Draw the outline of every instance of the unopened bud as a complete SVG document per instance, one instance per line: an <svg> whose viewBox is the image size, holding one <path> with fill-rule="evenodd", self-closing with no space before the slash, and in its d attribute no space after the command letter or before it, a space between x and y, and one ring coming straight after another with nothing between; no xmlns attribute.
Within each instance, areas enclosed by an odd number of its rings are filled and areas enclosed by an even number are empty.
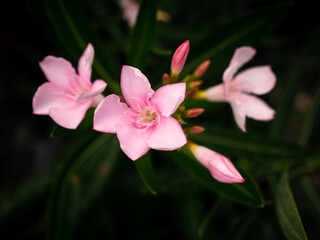
<svg viewBox="0 0 320 240"><path fill-rule="evenodd" d="M210 64L210 60L207 60L205 61L198 66L194 73L194 74L196 77L200 77L205 73L206 73L207 70Z"/></svg>
<svg viewBox="0 0 320 240"><path fill-rule="evenodd" d="M204 109L202 108L193 108L195 109L190 109L185 112L185 117L189 118L193 118L197 117L203 113L204 111Z"/></svg>
<svg viewBox="0 0 320 240"><path fill-rule="evenodd" d="M189 131L190 134L193 135L199 134L205 131L205 128L201 126L194 126L190 128Z"/></svg>
<svg viewBox="0 0 320 240"><path fill-rule="evenodd" d="M201 146L191 142L187 142L186 146L193 154L196 159L204 166L209 170L213 178L220 182L227 183L241 183L245 181L237 170L233 164L229 159L218 153L211 150L211 149Z"/></svg>
<svg viewBox="0 0 320 240"><path fill-rule="evenodd" d="M169 84L170 82L170 76L166 73L164 73L162 77L163 84Z"/></svg>
<svg viewBox="0 0 320 240"><path fill-rule="evenodd" d="M189 49L189 40L187 40L179 46L177 50L175 52L172 59L171 68L172 75L179 75L184 65L188 55Z"/></svg>
<svg viewBox="0 0 320 240"><path fill-rule="evenodd" d="M201 80L197 80L199 81L194 81L187 83L187 89L191 89L189 90L197 88L202 85L203 81Z"/></svg>
<svg viewBox="0 0 320 240"><path fill-rule="evenodd" d="M196 89L188 90L186 92L186 98L193 98L196 94L198 92L198 88L194 88Z"/></svg>
<svg viewBox="0 0 320 240"><path fill-rule="evenodd" d="M169 13L159 10L157 10L156 17L158 21L167 22L169 22L171 18L171 15Z"/></svg>

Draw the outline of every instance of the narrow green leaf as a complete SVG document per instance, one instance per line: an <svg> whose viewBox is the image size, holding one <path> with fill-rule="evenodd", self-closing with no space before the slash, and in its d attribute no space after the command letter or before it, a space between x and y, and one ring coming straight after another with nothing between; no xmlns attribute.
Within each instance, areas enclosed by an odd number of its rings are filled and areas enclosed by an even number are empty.
<svg viewBox="0 0 320 240"><path fill-rule="evenodd" d="M116 138L108 134L90 134L76 140L78 141L73 144L73 148L66 152L56 170L52 185L46 213L46 228L48 239L71 239L76 225L79 219L86 210L92 204L94 200L101 192L111 174L119 152L118 142Z"/></svg>
<svg viewBox="0 0 320 240"><path fill-rule="evenodd" d="M279 182L275 183L277 184L275 193L276 205L276 210L279 223L282 230L287 239L293 240L294 239L300 240L304 240L308 239L301 221L299 213L295 202L289 185L288 177L288 173L286 170L282 175Z"/></svg>
<svg viewBox="0 0 320 240"><path fill-rule="evenodd" d="M269 139L264 136L260 135L253 135L240 133L239 131L234 131L221 127L216 127L208 126L204 125L206 131L203 133L198 135L190 136L191 139L198 143L200 143L215 149L220 152L228 152L233 151L238 154L240 150L242 154L257 154L266 156L287 157L291 157L298 158L302 156L306 151L297 145L279 140Z"/></svg>
<svg viewBox="0 0 320 240"><path fill-rule="evenodd" d="M223 53L227 49L234 51L234 48L245 44L252 43L253 39L255 41L272 29L286 13L292 4L289 2L285 2L273 5L259 9L243 16L238 17L226 24L213 31L208 33L208 35L203 37L203 40L198 42L199 43L192 44L192 50L188 59L193 59L187 63L183 69L183 73L189 73L205 60L210 59L214 62L216 62L216 56Z"/></svg>
<svg viewBox="0 0 320 240"><path fill-rule="evenodd" d="M155 189L155 177L153 165L151 155L149 151L148 153L140 158L134 162L134 164L138 172L141 179L145 185L146 187L152 194L156 195L157 193Z"/></svg>
<svg viewBox="0 0 320 240"><path fill-rule="evenodd" d="M154 41L156 20L156 4L155 0L143 0L140 5L140 9L136 24L134 28L130 46L129 65L139 68L142 71L147 62L148 56Z"/></svg>
<svg viewBox="0 0 320 240"><path fill-rule="evenodd" d="M303 188L307 194L307 195L311 201L314 205L320 215L320 197L319 193L318 193L316 188L315 188L310 180L307 176L303 176L300 180L301 185L302 183Z"/></svg>
<svg viewBox="0 0 320 240"><path fill-rule="evenodd" d="M112 89L113 93L120 94L120 85L111 77L112 67L109 68L110 62L105 59L100 42L95 32L88 23L90 22L87 18L86 12L84 10L82 1L71 2L64 0L60 0L56 1L52 0L46 0L46 4L48 16L61 43L72 58L78 60L88 43L91 42L95 49L95 58L93 64L93 70L97 72L100 77L108 83L108 88Z"/></svg>
<svg viewBox="0 0 320 240"><path fill-rule="evenodd" d="M257 185L255 181L249 174L244 172L240 170L241 175L245 178L245 182L238 184L229 184L221 183L215 180L212 176L207 168L200 164L188 150L183 148L178 152L171 152L169 153L172 158L177 161L179 165L187 171L198 181L205 186L216 192L220 196L235 202L255 207L264 207L264 200Z"/></svg>

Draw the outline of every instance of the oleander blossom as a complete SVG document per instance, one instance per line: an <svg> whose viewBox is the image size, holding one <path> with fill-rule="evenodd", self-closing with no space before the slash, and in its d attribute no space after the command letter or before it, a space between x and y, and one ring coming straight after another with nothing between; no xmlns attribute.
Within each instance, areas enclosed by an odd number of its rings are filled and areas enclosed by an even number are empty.
<svg viewBox="0 0 320 240"><path fill-rule="evenodd" d="M273 89L276 83L276 77L270 66L263 66L253 67L243 71L235 75L242 66L253 58L256 52L252 47L241 47L236 50L232 58L228 67L223 74L223 83L212 87L203 92L198 93L198 98L204 98L210 101L217 102L221 102L226 101L230 103L236 123L242 131L246 132L245 119L247 117L257 120L264 121L268 121L274 119L275 111L271 108L261 99L251 94L262 95L268 93Z"/></svg>
<svg viewBox="0 0 320 240"><path fill-rule="evenodd" d="M95 107L103 98L102 92L103 92L107 84L102 80L97 80L91 83L91 67L94 56L94 49L90 43L89 43L78 63L78 75L70 62L62 58L51 56L47 56L39 64L48 81L40 86L37 90L33 98L33 113L40 115L49 115L55 122L63 127L70 129L76 129L84 117L87 110L91 107Z"/></svg>
<svg viewBox="0 0 320 240"><path fill-rule="evenodd" d="M123 66L121 73L121 90L126 103L120 102L120 97L114 94L107 96L99 105L95 111L93 128L97 131L108 133L116 133L119 140L121 149L131 160L136 160L148 152L150 148L158 150L174 150L179 148L186 144L186 137L179 122L171 116L184 100L186 88L186 84L182 83L170 84L160 87L157 91L153 91L149 82L145 75L138 69L130 66Z"/></svg>
<svg viewBox="0 0 320 240"><path fill-rule="evenodd" d="M227 183L240 183L245 181L232 163L229 159L220 154L215 152L209 148L192 143L188 142L187 146L194 155L197 160L204 166L209 170L213 178L220 182Z"/></svg>

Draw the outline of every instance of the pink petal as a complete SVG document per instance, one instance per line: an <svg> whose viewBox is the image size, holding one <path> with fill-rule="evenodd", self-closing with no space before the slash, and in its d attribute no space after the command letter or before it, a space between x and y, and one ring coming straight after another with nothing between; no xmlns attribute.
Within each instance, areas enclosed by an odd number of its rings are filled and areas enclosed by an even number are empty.
<svg viewBox="0 0 320 240"><path fill-rule="evenodd" d="M241 91L250 93L259 94L257 95L265 94L272 90L274 87L276 83L276 77L272 70L270 66L262 66L260 67L254 67L244 71L238 74L231 83L234 88Z"/></svg>
<svg viewBox="0 0 320 240"><path fill-rule="evenodd" d="M187 40L178 47L173 56L171 66L171 71L176 74L179 74L181 71L184 65L188 55L190 46L189 44L189 40Z"/></svg>
<svg viewBox="0 0 320 240"><path fill-rule="evenodd" d="M240 129L244 132L246 132L245 123L246 116L246 112L244 106L242 106L239 100L235 99L234 99L230 101L230 104L232 109L236 124L237 124Z"/></svg>
<svg viewBox="0 0 320 240"><path fill-rule="evenodd" d="M194 154L195 156L199 161L201 163L206 167L207 167L213 177L214 178L219 181L225 183L239 183L245 181L229 159L220 154L217 153L213 151L212 150L202 146L199 146L195 149Z"/></svg>
<svg viewBox="0 0 320 240"><path fill-rule="evenodd" d="M109 133L116 133L117 131L117 125L122 124L128 124L130 123L128 118L126 114L125 113L129 111L128 106L124 103L120 102L120 97L114 94L111 94L104 98L95 110L93 126L93 129L97 131Z"/></svg>
<svg viewBox="0 0 320 240"><path fill-rule="evenodd" d="M206 99L213 102L222 102L226 101L225 95L224 92L224 84L220 84L215 86L214 86L207 89L205 93Z"/></svg>
<svg viewBox="0 0 320 240"><path fill-rule="evenodd" d="M120 0L120 5L123 11L124 17L128 23L130 27L133 27L135 24L138 14L139 10L139 6L135 0Z"/></svg>
<svg viewBox="0 0 320 240"><path fill-rule="evenodd" d="M236 50L229 64L229 66L225 71L223 75L223 80L224 82L228 82L232 79L234 75L238 70L240 68L246 63L252 59L256 52L256 51L254 48L250 47L243 47L236 49Z"/></svg>
<svg viewBox="0 0 320 240"><path fill-rule="evenodd" d="M123 66L121 73L121 87L122 93L127 103L130 105L131 99L135 98L139 99L144 102L145 105L147 105L150 98L153 95L154 91L153 91L149 82L145 75L138 69L130 66Z"/></svg>
<svg viewBox="0 0 320 240"><path fill-rule="evenodd" d="M48 115L51 108L62 108L69 107L73 106L74 102L74 99L70 98L69 99L67 95L68 93L66 91L57 85L50 83L43 83L37 90L33 98L33 113L36 114L44 115Z"/></svg>
<svg viewBox="0 0 320 240"><path fill-rule="evenodd" d="M246 94L239 94L238 100L244 109L247 116L256 120L267 121L274 119L275 111L271 108L261 99L255 96L250 95Z"/></svg>
<svg viewBox="0 0 320 240"><path fill-rule="evenodd" d="M91 80L90 82L91 76L91 69L94 57L94 49L90 42L86 48L83 54L80 58L78 64L78 68L79 78L81 86L85 86L87 87L91 85Z"/></svg>
<svg viewBox="0 0 320 240"><path fill-rule="evenodd" d="M122 151L133 161L138 159L149 151L150 147L147 145L147 141L149 138L152 132L151 128L145 129L147 130L142 130L137 128L132 124L133 125L128 125L122 124L124 125L118 125L117 130L117 136L119 140Z"/></svg>
<svg viewBox="0 0 320 240"><path fill-rule="evenodd" d="M86 113L86 112L90 107L92 103L92 101L86 101L84 102L78 103L73 106L74 107L66 108L54 108L50 109L49 115L56 123L65 128L72 129L76 129L77 127L83 119Z"/></svg>
<svg viewBox="0 0 320 240"><path fill-rule="evenodd" d="M171 117L165 117L161 116L160 119L159 125L154 127L153 130L152 134L149 140L148 139L148 144L150 148L160 150L174 150L179 148L186 144L187 140L185 135L180 124L179 123L175 118Z"/></svg>
<svg viewBox="0 0 320 240"><path fill-rule="evenodd" d="M42 62L38 62L41 68L49 82L53 83L65 89L69 89L70 87L70 82L77 81L78 77L76 74L75 70L72 66L71 63L62 58L59 58L51 56L47 56Z"/></svg>
<svg viewBox="0 0 320 240"><path fill-rule="evenodd" d="M237 62L239 64L239 68L243 66L246 63L252 59L256 53L256 51L254 48L250 47L239 47L241 48L237 48L229 64L229 66L230 66Z"/></svg>
<svg viewBox="0 0 320 240"><path fill-rule="evenodd" d="M98 95L104 91L107 85L103 80L96 80L92 85L91 90L88 92L81 95L77 100L77 102L83 101L86 100L93 98Z"/></svg>
<svg viewBox="0 0 320 240"><path fill-rule="evenodd" d="M186 84L184 83L177 83L175 84L169 84L161 87L155 92L150 101L150 102L154 107L155 105L157 109L162 115L167 117L174 113L183 101L184 101L186 88Z"/></svg>

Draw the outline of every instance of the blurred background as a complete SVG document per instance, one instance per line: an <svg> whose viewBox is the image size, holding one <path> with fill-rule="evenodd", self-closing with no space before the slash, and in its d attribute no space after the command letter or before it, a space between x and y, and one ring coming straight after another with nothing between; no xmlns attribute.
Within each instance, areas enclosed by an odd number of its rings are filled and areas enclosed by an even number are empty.
<svg viewBox="0 0 320 240"><path fill-rule="evenodd" d="M318 10L312 1L237 1L231 0L223 1L169 0L157 1L157 8L169 15L169 21L156 23L154 39L143 70L153 86L159 86L162 74L169 71L172 53L184 40L190 40L190 51L184 73L191 73L208 51L211 66L203 78L205 88L220 83L222 74L237 47L249 45L257 49L257 54L248 66L270 65L277 76L277 85L271 93L263 97L278 113L272 122L259 122L247 119L247 135L241 132L235 125L230 107L225 104L196 103L208 107L207 113L193 122L208 127L208 133L217 137L207 140L207 146L229 157L240 167L254 176L265 201L264 208L249 207L223 198L197 181L166 154L152 151L157 194L152 196L141 180L133 163L118 150L117 139L88 131L65 134L71 136L51 138L50 134L55 127L54 122L47 116L32 115L32 98L38 87L46 80L37 63L48 55L60 56L71 61L75 67L84 47L74 44L78 41L92 42L110 78L118 83L122 64L128 64L133 32L125 20L118 1L88 0L62 1L27 0L18 2L8 2L1 7L0 36L1 121L0 170L0 239L229 239L285 239L284 235L278 223L272 184L282 169L290 167L290 184L308 239L319 239L320 203L319 147L320 53L319 49L320 25ZM259 142L267 144L283 145L299 151L295 156L268 155L268 149L261 152L250 143ZM227 139L248 142L247 149L223 143ZM66 175L69 165L83 172L83 178L70 174ZM204 145L209 135L199 135L193 139ZM95 71L92 79L105 76ZM75 159L80 159L78 166L72 165ZM282 159L294 159L293 165L287 161ZM316 159L308 162L305 156Z"/></svg>

